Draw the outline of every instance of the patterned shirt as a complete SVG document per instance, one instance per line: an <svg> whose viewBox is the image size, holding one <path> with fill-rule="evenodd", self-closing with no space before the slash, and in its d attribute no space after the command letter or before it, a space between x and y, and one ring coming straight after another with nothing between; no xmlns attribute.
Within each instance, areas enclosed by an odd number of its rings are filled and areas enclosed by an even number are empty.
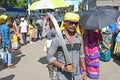
<svg viewBox="0 0 120 80"><path fill-rule="evenodd" d="M11 40L10 35L9 26L5 24L3 24L2 26L1 24L0 31L0 32L2 36L2 44L3 48L6 48L8 44L11 44Z"/></svg>

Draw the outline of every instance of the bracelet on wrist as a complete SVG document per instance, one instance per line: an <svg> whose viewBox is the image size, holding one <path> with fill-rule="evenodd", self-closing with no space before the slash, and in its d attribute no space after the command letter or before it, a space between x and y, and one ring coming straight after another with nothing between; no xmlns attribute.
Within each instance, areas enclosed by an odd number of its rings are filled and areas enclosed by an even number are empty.
<svg viewBox="0 0 120 80"><path fill-rule="evenodd" d="M88 72L86 70L82 70L82 72Z"/></svg>

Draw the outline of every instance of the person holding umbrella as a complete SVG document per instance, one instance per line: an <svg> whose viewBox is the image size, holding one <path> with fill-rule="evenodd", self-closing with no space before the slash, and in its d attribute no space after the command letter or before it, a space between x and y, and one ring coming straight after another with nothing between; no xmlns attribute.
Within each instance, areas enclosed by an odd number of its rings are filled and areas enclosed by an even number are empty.
<svg viewBox="0 0 120 80"><path fill-rule="evenodd" d="M87 30L85 31L84 36L84 48L86 61L87 75L91 78L98 79L99 77L99 63L100 53L98 40L99 38L99 32L93 31L96 30L100 30L105 27L111 24L116 22L119 16L119 10L118 10L111 6L97 6L93 8L84 12L81 16L80 23L83 28Z"/></svg>
<svg viewBox="0 0 120 80"><path fill-rule="evenodd" d="M55 80L81 80L79 79L84 80L88 79L87 78L86 73L86 69L84 57L84 52L82 44L83 45L82 37L76 32L76 28L79 27L79 19L80 19L79 15L78 15L74 13L66 13L64 16L64 20L61 25L61 27L64 27L64 29L62 29L63 38L64 38L68 52L69 52L69 55L68 55L71 59L73 63L71 64L67 64L66 66L66 60L64 56L63 49L61 47L61 40L58 35L53 39L50 47L48 51L47 58L48 62L51 63L57 67L57 72L55 78ZM81 76L80 69L80 67L82 67L82 72L83 72ZM54 56L55 54L56 56L56 57Z"/></svg>
<svg viewBox="0 0 120 80"><path fill-rule="evenodd" d="M85 54L86 68L87 72L87 76L93 79L99 79L99 67L100 53L98 40L99 38L99 31L97 30L85 30L84 34L83 34L84 48Z"/></svg>

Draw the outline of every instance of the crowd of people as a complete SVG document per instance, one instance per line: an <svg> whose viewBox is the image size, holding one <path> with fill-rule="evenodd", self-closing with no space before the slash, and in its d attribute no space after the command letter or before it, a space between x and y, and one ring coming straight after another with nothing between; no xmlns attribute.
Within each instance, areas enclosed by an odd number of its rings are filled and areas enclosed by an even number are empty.
<svg viewBox="0 0 120 80"><path fill-rule="evenodd" d="M103 28L104 29L98 30L87 30L83 28L82 27L79 23L80 17L78 14L70 12L69 12L64 15L64 19L61 23L60 27L65 43L67 49L69 53L68 55L70 58L72 62L71 64L66 64L66 60L65 56L64 49L62 49L61 40L55 29L54 22L51 21L50 17L46 18L42 16L37 19L28 19L25 16L20 18L16 17L14 18L10 18L6 15L1 15L0 18L0 52L2 60L3 66L4 68L9 67L7 68L12 68L16 67L12 64L12 51L17 50L23 45L23 46L27 45L27 37L29 37L29 43L33 45L36 40L41 40L45 37L47 39L45 44L44 51L46 51L47 58L50 78L56 80L87 80L87 76L93 79L99 79L100 73L100 60L105 61L105 62L110 60L112 55L114 55L120 58L120 48L119 50L120 42L120 18L117 19L119 20L115 23ZM51 65L57 67L57 71L56 76L50 75L53 74L53 73L49 65ZM42 35L45 31L45 36ZM20 43L22 39L23 43ZM22 35L21 39L20 35Z"/></svg>
<svg viewBox="0 0 120 80"><path fill-rule="evenodd" d="M12 17L12 18L6 15L1 15L0 18L0 55L2 60L3 66L3 68L7 68L7 67L12 68L16 67L12 64L12 52L16 50L18 50L23 46L27 45L29 42L29 44L33 44L35 41L42 40L45 36L45 38L50 39L49 34L52 34L52 31L49 31L54 29L51 26L49 29L49 19L45 17L41 16L40 17L36 19L34 18L30 19L25 16L19 17ZM45 33L47 35L44 35ZM44 34L43 33L44 31Z"/></svg>
<svg viewBox="0 0 120 80"><path fill-rule="evenodd" d="M51 44L47 52L47 59L49 63L55 65L53 66L57 67L57 72L55 77L53 76L54 75L51 71L50 75L51 80L81 80L87 80L87 76L93 79L99 79L100 77L100 60L106 62L107 62L112 58L110 57L115 56L119 59L120 58L119 43L120 38L119 34L119 30L120 22L118 17L118 21L115 23L105 27L100 30L88 30L83 28L79 23L79 18L77 14L73 13L67 13L64 15L64 19L60 26L61 32L65 40L65 42L67 49L69 53L69 57L72 59L73 63L71 64L66 64L66 60L65 56L64 49L61 48L61 40L59 36L58 36L53 39L52 40ZM53 74L52 77L51 74ZM81 49L78 49L79 48Z"/></svg>

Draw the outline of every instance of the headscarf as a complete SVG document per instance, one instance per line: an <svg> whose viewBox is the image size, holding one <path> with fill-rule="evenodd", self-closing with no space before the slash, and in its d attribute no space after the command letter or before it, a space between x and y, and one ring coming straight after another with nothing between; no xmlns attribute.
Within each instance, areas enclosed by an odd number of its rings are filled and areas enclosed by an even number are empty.
<svg viewBox="0 0 120 80"><path fill-rule="evenodd" d="M2 24L6 22L8 18L8 16L6 15L1 15L0 18L0 24Z"/></svg>
<svg viewBox="0 0 120 80"><path fill-rule="evenodd" d="M60 28L62 32L64 29L65 29L63 24L65 23L63 22L65 21L66 21L79 22L80 17L78 16L80 15L70 12L66 13L64 16L64 20L62 22ZM79 28L79 24L76 29L76 32L79 34L81 34Z"/></svg>

